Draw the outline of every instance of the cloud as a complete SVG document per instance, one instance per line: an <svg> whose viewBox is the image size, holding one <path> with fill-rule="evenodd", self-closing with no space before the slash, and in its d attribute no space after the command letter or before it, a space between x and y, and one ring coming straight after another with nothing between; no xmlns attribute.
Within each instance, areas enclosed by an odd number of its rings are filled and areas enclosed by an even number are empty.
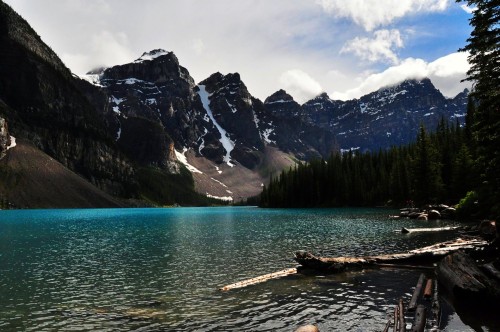
<svg viewBox="0 0 500 332"><path fill-rule="evenodd" d="M477 7L469 7L468 5L464 4L460 5L460 6L463 10L469 14L472 14L476 9L477 11Z"/></svg>
<svg viewBox="0 0 500 332"><path fill-rule="evenodd" d="M201 55L203 52L205 48L205 46L203 42L200 38L197 38L193 40L191 46L195 53L199 55Z"/></svg>
<svg viewBox="0 0 500 332"><path fill-rule="evenodd" d="M111 66L131 62L134 58L138 58L140 55L135 54L130 50L128 36L124 33L114 33L107 31L102 31L91 36L86 54L78 54L66 53L61 55L62 61L77 74L83 74L98 66Z"/></svg>
<svg viewBox="0 0 500 332"><path fill-rule="evenodd" d="M323 90L320 84L315 80L311 76L305 72L299 69L293 69L287 71L282 74L280 78L280 82L283 86L287 92L294 96L294 98L297 102L302 103L320 94Z"/></svg>
<svg viewBox="0 0 500 332"><path fill-rule="evenodd" d="M444 11L449 4L449 0L348 0L317 0L317 2L325 11L338 18L348 18L352 20L357 24L363 27L369 32L380 26L388 25L397 19L407 15L422 12L435 12Z"/></svg>
<svg viewBox="0 0 500 332"><path fill-rule="evenodd" d="M332 93L332 97L336 99L346 100L360 97L383 87L395 85L406 79L420 79L428 77L439 90L447 97L453 97L471 84L459 82L466 76L466 72L471 67L467 61L468 54L464 53L452 53L429 63L421 59L407 58L398 65L390 67L379 73L372 74L366 77L358 87L343 92L336 92Z"/></svg>
<svg viewBox="0 0 500 332"><path fill-rule="evenodd" d="M374 39L357 37L347 42L340 51L340 53L352 53L364 60L371 62L386 62L394 64L399 63L399 59L394 50L396 48L402 48L404 45L399 30L379 30L374 32Z"/></svg>

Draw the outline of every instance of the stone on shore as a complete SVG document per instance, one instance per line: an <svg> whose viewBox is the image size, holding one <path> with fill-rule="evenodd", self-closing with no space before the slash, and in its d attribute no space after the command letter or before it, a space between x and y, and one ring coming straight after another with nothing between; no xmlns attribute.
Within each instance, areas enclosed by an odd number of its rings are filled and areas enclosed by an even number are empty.
<svg viewBox="0 0 500 332"><path fill-rule="evenodd" d="M304 325L306 326L302 326L295 330L295 332L319 332L319 329L314 325Z"/></svg>

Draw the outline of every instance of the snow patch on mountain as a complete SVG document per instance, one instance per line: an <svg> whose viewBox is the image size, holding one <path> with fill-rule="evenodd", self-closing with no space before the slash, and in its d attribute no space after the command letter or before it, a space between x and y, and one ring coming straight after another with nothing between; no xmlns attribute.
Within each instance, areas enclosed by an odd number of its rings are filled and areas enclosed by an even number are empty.
<svg viewBox="0 0 500 332"><path fill-rule="evenodd" d="M75 76L92 84L93 85L100 87L103 87L100 80L101 79L101 75L97 74L87 74L85 75L75 75Z"/></svg>
<svg viewBox="0 0 500 332"><path fill-rule="evenodd" d="M237 111L237 109L233 106L235 105L233 105L226 99L227 106L228 105L231 109L232 113L236 113Z"/></svg>
<svg viewBox="0 0 500 332"><path fill-rule="evenodd" d="M221 196L223 197L211 195L208 193L206 193L206 195L208 198L212 198L224 201L233 201L233 198L229 196Z"/></svg>
<svg viewBox="0 0 500 332"><path fill-rule="evenodd" d="M187 169L193 173L196 173L203 174L202 172L195 167L188 163L187 159L185 155L185 153L189 150L186 148L184 148L182 152L182 153L175 150L175 154L178 161L185 165Z"/></svg>
<svg viewBox="0 0 500 332"><path fill-rule="evenodd" d="M235 145L230 139L228 134L220 125L215 119L213 115L212 111L210 107L209 93L206 91L206 87L203 85L199 85L199 95L203 105L209 117L212 121L215 126L218 130L221 136L220 142L221 142L226 152L226 154L223 159L227 164L228 166L232 167L236 166L231 162L230 152L234 149Z"/></svg>
<svg viewBox="0 0 500 332"><path fill-rule="evenodd" d="M134 61L136 63L140 63L146 61L150 61L155 59L163 55L166 55L170 53L162 49L157 49L155 50L151 50L153 51L143 53L141 57Z"/></svg>
<svg viewBox="0 0 500 332"><path fill-rule="evenodd" d="M16 138L15 137L10 135L10 143L8 147L7 145L7 150L8 150L15 147L17 145L16 140Z"/></svg>
<svg viewBox="0 0 500 332"><path fill-rule="evenodd" d="M218 180L212 177L211 176L211 180L212 180L217 183L226 188L228 188L225 184Z"/></svg>
<svg viewBox="0 0 500 332"><path fill-rule="evenodd" d="M266 143L271 144L271 143L276 144L276 141L273 141L269 139L269 137L274 131L274 129L272 128L267 128L269 129L265 129L261 134L261 136Z"/></svg>

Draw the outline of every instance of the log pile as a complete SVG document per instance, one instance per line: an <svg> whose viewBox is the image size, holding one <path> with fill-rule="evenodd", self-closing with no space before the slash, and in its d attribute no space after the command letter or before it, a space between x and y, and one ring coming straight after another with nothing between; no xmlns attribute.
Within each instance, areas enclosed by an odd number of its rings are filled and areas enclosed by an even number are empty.
<svg viewBox="0 0 500 332"><path fill-rule="evenodd" d="M437 262L447 255L455 252L459 250L475 250L483 248L487 246L489 242L476 238L471 238L467 239L461 238L436 244L426 247L417 249L404 253L357 257L318 257L309 252L301 251L296 252L294 259L304 267L332 273L341 272L347 270L354 270L372 266L381 266L392 265L404 267L414 267L415 265L424 266L428 266Z"/></svg>
<svg viewBox="0 0 500 332"><path fill-rule="evenodd" d="M438 331L440 323L441 311L440 307L437 283L432 279L426 279L424 274L421 274L419 278L410 301L406 307L403 299L400 299L398 304L395 307L393 317L388 320L383 332L394 331L392 332L409 331L421 332L426 331ZM429 289L427 289L427 285L435 285ZM425 293L429 293L428 297Z"/></svg>

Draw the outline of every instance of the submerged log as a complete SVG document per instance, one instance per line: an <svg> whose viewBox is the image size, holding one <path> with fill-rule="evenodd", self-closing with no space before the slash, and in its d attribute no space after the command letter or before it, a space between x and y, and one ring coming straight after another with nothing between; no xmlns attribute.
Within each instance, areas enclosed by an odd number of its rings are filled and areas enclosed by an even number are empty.
<svg viewBox="0 0 500 332"><path fill-rule="evenodd" d="M474 299L481 303L495 302L500 300L500 283L487 275L479 268L474 260L470 256L463 252L457 252L447 256L441 261L437 267L437 276L439 281L456 300L475 302Z"/></svg>
<svg viewBox="0 0 500 332"><path fill-rule="evenodd" d="M466 250L488 246L488 242L477 239L468 240L459 238L455 240L439 243L426 247L417 249L404 253L357 257L318 257L308 252L302 251L296 252L294 259L300 264L305 267L333 273L354 269L361 269L368 266L376 266L390 264L400 265L429 264L436 263L445 256L461 249Z"/></svg>

